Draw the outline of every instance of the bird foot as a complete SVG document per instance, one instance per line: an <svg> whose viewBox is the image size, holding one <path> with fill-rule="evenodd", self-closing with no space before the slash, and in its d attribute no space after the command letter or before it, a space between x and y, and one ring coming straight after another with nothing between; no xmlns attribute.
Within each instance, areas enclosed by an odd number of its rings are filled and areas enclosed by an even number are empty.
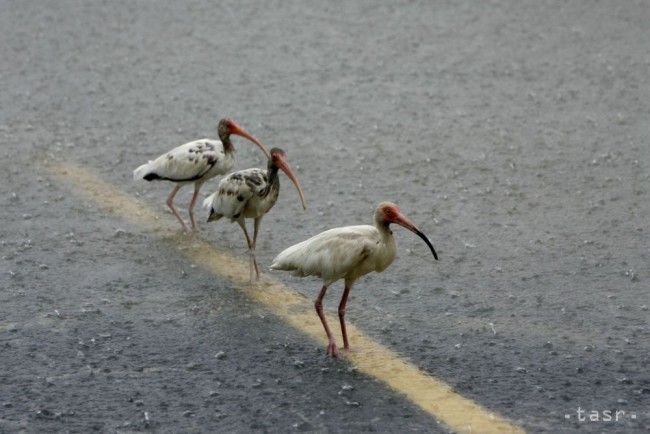
<svg viewBox="0 0 650 434"><path fill-rule="evenodd" d="M182 233L187 234L191 234L192 232L193 231L189 229L187 224L184 221L180 220L181 225L182 229L181 228Z"/></svg>
<svg viewBox="0 0 650 434"><path fill-rule="evenodd" d="M198 234L199 234L199 227L194 224L186 224L183 226L186 234L190 236L194 236Z"/></svg>
<svg viewBox="0 0 650 434"><path fill-rule="evenodd" d="M333 341L329 341L329 343L327 347L327 355L328 355L334 358L338 358L339 352L336 343Z"/></svg>

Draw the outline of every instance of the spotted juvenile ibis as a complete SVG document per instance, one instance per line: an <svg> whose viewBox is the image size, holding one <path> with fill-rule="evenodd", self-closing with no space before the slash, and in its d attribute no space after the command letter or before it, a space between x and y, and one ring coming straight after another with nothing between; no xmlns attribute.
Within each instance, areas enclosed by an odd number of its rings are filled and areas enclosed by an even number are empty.
<svg viewBox="0 0 650 434"><path fill-rule="evenodd" d="M327 288L333 283L341 279L345 279L345 287L338 311L344 345L344 349L349 349L344 316L349 293L353 285L360 277L373 271L382 272L393 262L396 254L396 246L392 231L389 227L391 223L398 224L415 233L427 244L437 261L438 256L427 236L420 231L393 203L385 202L379 204L374 213L374 225L365 225L341 227L328 230L282 251L273 261L270 269L291 271L293 275L301 277L308 276L316 276L322 278L323 286L315 302L315 307L328 338L327 354L337 358L338 352L336 342L323 313L323 301Z"/></svg>
<svg viewBox="0 0 650 434"><path fill-rule="evenodd" d="M275 204L278 198L280 186L278 170L282 170L294 184L299 195L303 209L306 209L304 196L300 185L287 161L286 154L282 149L273 148L270 152L267 169L251 168L232 173L221 180L217 191L204 200L203 207L209 210L208 221L216 221L224 217L228 218L233 222L237 222L243 230L249 250L250 268L250 280L252 283L253 269L259 280L259 271L255 257L256 242L261 221L264 216ZM245 223L245 218L254 219L254 230L253 239L251 240L247 231Z"/></svg>
<svg viewBox="0 0 650 434"><path fill-rule="evenodd" d="M186 143L175 148L153 160L136 168L133 173L134 179L157 180L171 181L176 184L167 199L167 205L186 231L187 227L173 204L173 199L184 184L194 183L194 192L189 207L189 213L192 230L196 229L194 209L200 188L204 182L218 175L224 174L231 170L234 164L234 147L230 139L230 135L239 135L253 142L269 157L269 153L266 147L257 139L231 119L221 119L218 124L218 135L220 140L202 139Z"/></svg>

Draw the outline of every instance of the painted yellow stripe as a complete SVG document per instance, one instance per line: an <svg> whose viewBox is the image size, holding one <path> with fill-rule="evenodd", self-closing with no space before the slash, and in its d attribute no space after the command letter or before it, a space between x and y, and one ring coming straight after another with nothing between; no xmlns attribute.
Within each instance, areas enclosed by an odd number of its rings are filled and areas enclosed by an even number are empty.
<svg viewBox="0 0 650 434"><path fill-rule="evenodd" d="M356 367L358 371L381 380L391 388L400 393L456 432L469 433L524 433L522 429L514 424L453 391L449 385L425 373L396 353L369 338L350 323L347 331L356 351L343 353L343 357ZM193 262L218 276L234 283L251 299L264 305L272 312L292 326L325 345L326 341L325 334L314 310L312 302L302 295L269 276L264 274L260 284L248 285L249 267L248 261L237 258L194 237L179 235L174 237L174 244L183 255ZM139 200L120 191L82 167L66 163L52 163L48 166L54 178L62 182L72 191L95 203L102 210L120 217L149 230L164 230L166 236L177 228L177 222L170 217L159 215ZM337 319L329 318L332 324L338 324Z"/></svg>

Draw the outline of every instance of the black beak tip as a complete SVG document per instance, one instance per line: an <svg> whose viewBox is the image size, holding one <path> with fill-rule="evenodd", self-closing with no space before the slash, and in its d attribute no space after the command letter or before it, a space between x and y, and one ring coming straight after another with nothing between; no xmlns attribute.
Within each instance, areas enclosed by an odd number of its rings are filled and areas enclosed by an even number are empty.
<svg viewBox="0 0 650 434"><path fill-rule="evenodd" d="M417 229L413 230L427 245L430 249L436 261L438 260L438 256L432 244L426 235Z"/></svg>

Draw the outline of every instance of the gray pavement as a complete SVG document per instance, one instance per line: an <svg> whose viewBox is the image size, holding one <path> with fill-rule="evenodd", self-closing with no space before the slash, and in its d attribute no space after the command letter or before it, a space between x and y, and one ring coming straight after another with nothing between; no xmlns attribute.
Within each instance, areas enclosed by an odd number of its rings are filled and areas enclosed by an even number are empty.
<svg viewBox="0 0 650 434"><path fill-rule="evenodd" d="M396 228L399 257L386 273L367 277L352 290L347 317L368 334L471 398L533 432L646 432L650 429L649 232L650 7L643 1L330 3L278 2L0 2L0 7L0 149L6 181L0 186L0 367L0 431L120 432L303 431L445 432L429 415L345 363L325 359L322 348L240 295L234 288L173 255L172 242L106 215L48 178L42 162L53 159L78 162L162 212L169 185L132 183L131 170L142 162L191 139L216 136L216 120L229 115L269 145L284 147L305 191L310 209L303 213L286 177L278 204L265 219L257 255L263 265L285 247L329 227L370 222L373 207L381 200L393 200L431 237L442 260L434 264L421 240ZM237 226L201 224L199 235L244 257L243 241ZM258 149L237 139L238 168L263 165ZM289 285L313 298L320 282L277 275ZM577 408L600 414L600 422L578 421ZM620 421L602 422L604 410L625 410ZM325 301L330 308L336 305L342 288L336 286ZM189 189L178 196L179 203L189 202Z"/></svg>

